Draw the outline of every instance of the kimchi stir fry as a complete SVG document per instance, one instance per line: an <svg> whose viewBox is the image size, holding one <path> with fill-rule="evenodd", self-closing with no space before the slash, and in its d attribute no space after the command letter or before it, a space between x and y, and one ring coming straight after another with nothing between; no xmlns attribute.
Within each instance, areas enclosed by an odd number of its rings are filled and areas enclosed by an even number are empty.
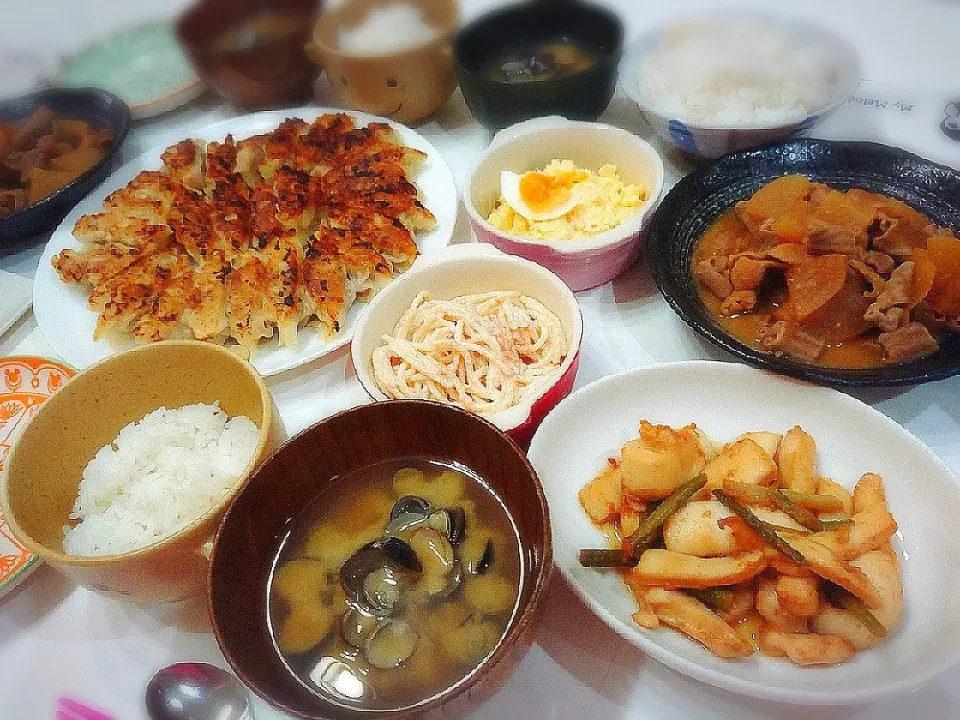
<svg viewBox="0 0 960 720"><path fill-rule="evenodd" d="M906 362L936 350L945 333L957 330L960 319L960 238L897 199L858 189L841 191L794 174L775 179L716 221L697 242L692 267L705 307L738 339L758 348L808 362L835 367L861 368Z"/></svg>
<svg viewBox="0 0 960 720"><path fill-rule="evenodd" d="M580 560L584 566L617 568L638 604L633 620L645 628L671 627L694 639L719 656L738 659L758 652L771 657L784 657L801 666L839 663L878 643L898 624L903 607L898 557L890 543L898 525L887 508L882 477L868 472L860 477L852 493L837 481L817 474L815 440L798 426L781 435L771 432L750 432L718 448L694 424L678 429L642 421L638 438L630 441L579 494L580 503L594 524L604 530L611 547L582 550Z"/></svg>

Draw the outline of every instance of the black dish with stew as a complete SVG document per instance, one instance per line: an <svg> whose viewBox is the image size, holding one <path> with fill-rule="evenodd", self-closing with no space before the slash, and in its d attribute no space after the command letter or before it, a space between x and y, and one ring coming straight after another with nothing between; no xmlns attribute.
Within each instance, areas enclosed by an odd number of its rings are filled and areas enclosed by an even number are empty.
<svg viewBox="0 0 960 720"><path fill-rule="evenodd" d="M131 119L128 107L117 97L105 91L92 88L51 88L20 97L0 102L0 122L18 124L30 118L39 108L46 107L59 118L86 122L92 130L108 132L112 139L98 162L71 181L37 201L15 210L0 219L0 242L41 234L54 229L73 207L106 177L120 160L119 150L129 130Z"/></svg>
<svg viewBox="0 0 960 720"><path fill-rule="evenodd" d="M819 383L838 386L901 386L945 378L960 373L960 332L946 333L935 352L903 363L859 368L831 367L759 349L735 337L705 304L692 268L696 246L709 228L740 201L750 198L760 188L783 175L799 175L839 190L856 188L900 200L938 225L956 233L960 228L960 173L900 149L869 142L798 139L724 156L708 167L687 175L672 189L654 215L647 240L648 259L654 279L666 300L687 324L705 339L751 365Z"/></svg>

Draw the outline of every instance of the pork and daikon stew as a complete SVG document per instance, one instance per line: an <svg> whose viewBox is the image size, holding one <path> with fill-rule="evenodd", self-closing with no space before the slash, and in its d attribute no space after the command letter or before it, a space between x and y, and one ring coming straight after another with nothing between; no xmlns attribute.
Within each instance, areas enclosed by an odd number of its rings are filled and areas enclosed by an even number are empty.
<svg viewBox="0 0 960 720"><path fill-rule="evenodd" d="M770 182L715 221L698 242L694 252L692 269L704 305L731 335L753 347L818 365L845 368L867 368L905 362L936 351L945 335L960 328L960 241L951 230L936 225L926 216L897 199L859 189L843 191L790 174Z"/></svg>
<svg viewBox="0 0 960 720"><path fill-rule="evenodd" d="M269 590L269 618L274 641L288 667L307 687L342 705L373 710L398 709L422 703L469 675L500 642L516 610L522 571L518 533L508 512L484 482L460 468L425 461L377 464L340 479L303 512L280 550Z"/></svg>

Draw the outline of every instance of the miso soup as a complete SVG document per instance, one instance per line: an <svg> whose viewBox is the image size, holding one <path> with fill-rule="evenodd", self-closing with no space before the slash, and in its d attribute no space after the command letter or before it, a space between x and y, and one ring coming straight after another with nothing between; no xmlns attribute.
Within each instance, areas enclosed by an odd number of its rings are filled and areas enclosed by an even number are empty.
<svg viewBox="0 0 960 720"><path fill-rule="evenodd" d="M496 82L522 83L553 80L583 72L595 66L598 61L598 54L565 38L561 38L554 41L542 42L532 46L506 50L486 67L484 73L485 77Z"/></svg>
<svg viewBox="0 0 960 720"><path fill-rule="evenodd" d="M271 633L284 662L305 686L344 706L381 710L409 707L430 699L469 675L499 644L516 611L523 571L517 529L506 508L483 481L461 467L420 460L376 464L338 479L296 519L278 554L270 582L268 606Z"/></svg>

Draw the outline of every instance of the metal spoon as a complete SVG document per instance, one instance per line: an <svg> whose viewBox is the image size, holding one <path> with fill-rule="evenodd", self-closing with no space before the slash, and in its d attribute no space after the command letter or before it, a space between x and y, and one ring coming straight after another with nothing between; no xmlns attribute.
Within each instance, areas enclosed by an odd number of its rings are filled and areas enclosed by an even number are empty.
<svg viewBox="0 0 960 720"><path fill-rule="evenodd" d="M149 682L145 694L146 707L151 720L254 720L246 691L234 676L215 666L200 662L173 664L158 671Z"/></svg>

